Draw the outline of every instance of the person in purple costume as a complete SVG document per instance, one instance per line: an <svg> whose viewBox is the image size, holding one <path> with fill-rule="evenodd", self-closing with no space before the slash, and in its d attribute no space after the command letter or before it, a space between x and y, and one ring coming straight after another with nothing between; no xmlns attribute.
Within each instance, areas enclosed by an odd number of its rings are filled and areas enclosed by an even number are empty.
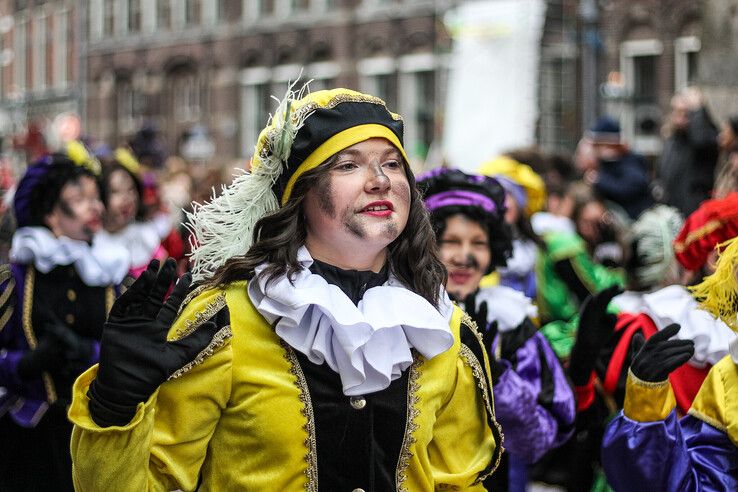
<svg viewBox="0 0 738 492"><path fill-rule="evenodd" d="M72 490L71 461L69 446L72 426L65 416L71 400L71 387L77 376L97 361L102 327L129 264L124 249L95 248L92 237L101 228L103 207L91 160L78 164L65 155L53 154L30 165L18 185L14 198L14 210L18 228L14 234L10 254L11 264L0 266L0 437L0 491L50 490L61 491Z"/></svg>
<svg viewBox="0 0 738 492"><path fill-rule="evenodd" d="M466 174L457 170L436 169L419 177L418 184L431 215L431 220L437 237L441 259L448 271L447 291L465 310L481 329L488 352L494 383L495 411L505 437L504 444L507 451L497 472L484 483L489 490L525 491L527 479L526 466L536 461L548 451L564 443L572 435L575 412L574 397L563 370L555 354L532 320L538 314L530 299L510 287L502 286L479 288L481 278L506 262L512 251L512 234L505 222L505 191L496 179Z"/></svg>
<svg viewBox="0 0 738 492"><path fill-rule="evenodd" d="M615 490L640 490L646 483L653 492L678 490L704 492L738 490L738 337L729 343L729 353L711 368L686 416L678 419L674 393L668 378L669 374L689 359L695 351L695 341L674 339L680 328L678 324L671 324L644 342L637 334L631 344L641 347L631 364L627 382L624 408L608 426L603 440L602 459L608 480ZM738 288L735 266L738 256L738 237L720 245L722 250L714 273L692 288L694 297L700 299L701 307L724 322L734 331L738 331L736 295Z"/></svg>

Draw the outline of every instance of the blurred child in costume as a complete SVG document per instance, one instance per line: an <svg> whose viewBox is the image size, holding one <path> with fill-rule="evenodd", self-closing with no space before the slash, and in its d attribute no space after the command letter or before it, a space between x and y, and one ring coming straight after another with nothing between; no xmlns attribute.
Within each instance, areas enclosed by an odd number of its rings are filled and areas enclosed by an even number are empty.
<svg viewBox="0 0 738 492"><path fill-rule="evenodd" d="M544 453L565 441L571 434L574 415L573 396L557 357L530 318L536 318L536 309L529 298L510 287L503 285L480 288L481 277L506 264L512 248L510 228L506 222L505 190L498 180L488 177L469 175L457 170L437 169L419 177L418 184L423 193L438 240L440 256L448 272L447 291L476 322L482 332L493 373L496 415L505 434L508 453L501 468L486 484L490 490L525 490L527 480L526 465L539 459Z"/></svg>

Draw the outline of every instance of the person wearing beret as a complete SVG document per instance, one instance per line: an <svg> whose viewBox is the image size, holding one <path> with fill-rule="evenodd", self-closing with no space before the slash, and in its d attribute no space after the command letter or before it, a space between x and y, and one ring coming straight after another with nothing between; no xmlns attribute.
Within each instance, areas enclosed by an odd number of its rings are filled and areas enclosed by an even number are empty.
<svg viewBox="0 0 738 492"><path fill-rule="evenodd" d="M99 490L114 480L120 490L383 490L483 490L483 482L496 468L502 452L502 438L495 416L488 357L475 326L449 299L444 288L445 272L435 250L434 235L403 149L403 121L376 97L341 88L310 93L289 91L258 138L250 173L239 175L221 196L195 208L189 221L196 238L192 273L196 286L189 294L189 273L179 279L168 298L163 298L175 279L174 262L168 259L160 271L155 260L113 307L103 333L99 364L77 378L69 417L75 424L71 444L77 490Z"/></svg>

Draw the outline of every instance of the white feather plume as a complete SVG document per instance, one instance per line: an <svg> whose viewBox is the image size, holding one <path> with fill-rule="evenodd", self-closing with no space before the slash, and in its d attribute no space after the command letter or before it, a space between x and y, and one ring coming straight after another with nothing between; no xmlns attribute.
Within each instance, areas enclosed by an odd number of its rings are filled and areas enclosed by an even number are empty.
<svg viewBox="0 0 738 492"><path fill-rule="evenodd" d="M188 222L187 227L192 233L190 240L192 249L191 256L193 280L200 281L208 278L229 258L245 254L252 244L254 226L259 219L279 208L279 201L272 190L273 185L284 170L295 136L309 114L295 109L293 104L306 94L309 82L304 84L300 90L293 91L296 81L289 85L286 93L257 141L251 173L243 172L237 175L229 186L224 186L220 195L203 204L195 203L192 212L187 213Z"/></svg>

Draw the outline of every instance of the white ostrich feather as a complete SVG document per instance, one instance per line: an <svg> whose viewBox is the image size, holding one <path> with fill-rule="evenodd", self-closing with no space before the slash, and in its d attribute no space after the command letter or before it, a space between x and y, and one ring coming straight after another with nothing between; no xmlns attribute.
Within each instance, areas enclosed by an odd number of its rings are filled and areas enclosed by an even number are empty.
<svg viewBox="0 0 738 492"><path fill-rule="evenodd" d="M259 219L279 209L279 201L272 190L273 185L284 170L296 134L310 113L294 109L295 101L301 99L308 90L308 81L297 91L292 90L297 82L290 83L286 93L258 139L252 163L252 172L238 174L229 186L224 186L220 195L203 204L195 203L192 212L187 213L188 222L187 227L192 233L190 240L192 249L191 256L193 281L200 281L209 277L230 258L245 254L252 244L254 226Z"/></svg>

